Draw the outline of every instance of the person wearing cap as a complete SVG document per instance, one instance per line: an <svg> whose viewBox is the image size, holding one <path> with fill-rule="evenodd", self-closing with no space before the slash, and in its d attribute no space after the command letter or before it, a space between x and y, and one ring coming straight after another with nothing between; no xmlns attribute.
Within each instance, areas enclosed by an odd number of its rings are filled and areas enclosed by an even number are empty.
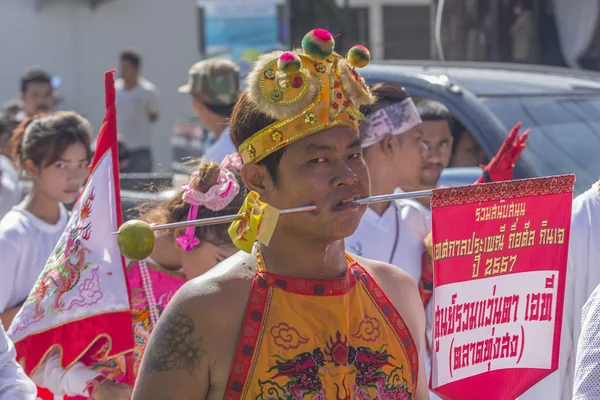
<svg viewBox="0 0 600 400"><path fill-rule="evenodd" d="M156 86L139 75L142 61L141 55L135 50L125 50L120 54L119 72L121 77L115 81L118 133L121 144L127 148L129 159L121 172L138 173L151 172L153 168L152 145L152 125L159 119L158 108L158 92Z"/></svg>
<svg viewBox="0 0 600 400"><path fill-rule="evenodd" d="M250 192L241 211L246 217L233 223L228 232L241 250L206 274L185 284L171 301L150 338L133 394L133 400L181 398L208 399L409 399L428 399L423 360L425 317L416 284L404 271L391 265L346 253L344 239L355 232L366 207L353 201L370 195L370 181L359 138L360 107L373 104L376 100L356 68L366 66L371 56L364 46L353 46L346 57L333 52L334 38L328 31L317 29L304 36L301 51L268 53L257 60L231 116L231 137L244 163L240 173ZM268 214L287 208L314 205L316 210L271 219Z"/></svg>
<svg viewBox="0 0 600 400"><path fill-rule="evenodd" d="M237 65L227 59L213 58L195 63L190 69L188 83L179 88L179 93L187 93L191 95L192 103L200 124L204 130L212 133L214 141L202 157L206 161L211 161L219 163L229 154L237 152L230 138L228 125L231 114L240 92L240 73Z"/></svg>

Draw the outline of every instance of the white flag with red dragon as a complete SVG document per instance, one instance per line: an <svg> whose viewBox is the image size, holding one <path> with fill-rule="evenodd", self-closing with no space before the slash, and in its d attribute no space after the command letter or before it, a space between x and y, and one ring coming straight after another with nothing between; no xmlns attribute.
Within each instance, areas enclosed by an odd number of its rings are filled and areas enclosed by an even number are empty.
<svg viewBox="0 0 600 400"><path fill-rule="evenodd" d="M65 231L19 313L15 318L8 332L16 346L19 361L31 376L53 349L59 350L62 367L66 369L78 361L89 365L95 361L131 351L133 342L129 297L123 259L112 234L122 223L118 166L115 98L113 71L105 73L106 114L100 131L88 181L76 203Z"/></svg>

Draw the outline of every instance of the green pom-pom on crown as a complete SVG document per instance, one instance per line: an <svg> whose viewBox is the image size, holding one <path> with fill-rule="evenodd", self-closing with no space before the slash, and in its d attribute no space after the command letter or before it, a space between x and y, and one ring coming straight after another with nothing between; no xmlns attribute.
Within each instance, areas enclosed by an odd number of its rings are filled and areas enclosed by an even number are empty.
<svg viewBox="0 0 600 400"><path fill-rule="evenodd" d="M365 67L370 61L371 57L370 52L365 46L361 45L355 45L348 51L347 58L351 66L359 68Z"/></svg>
<svg viewBox="0 0 600 400"><path fill-rule="evenodd" d="M331 33L323 29L314 29L305 35L302 41L302 47L305 54L317 61L326 59L332 55L335 47L335 42Z"/></svg>
<svg viewBox="0 0 600 400"><path fill-rule="evenodd" d="M299 56L291 52L285 52L278 58L278 70L288 75L292 75L298 73L303 65Z"/></svg>

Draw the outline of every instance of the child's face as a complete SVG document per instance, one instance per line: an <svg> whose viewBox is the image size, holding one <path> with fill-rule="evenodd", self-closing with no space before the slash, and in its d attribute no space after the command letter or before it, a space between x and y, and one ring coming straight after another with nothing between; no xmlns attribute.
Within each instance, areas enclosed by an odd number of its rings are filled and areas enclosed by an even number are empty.
<svg viewBox="0 0 600 400"><path fill-rule="evenodd" d="M87 157L87 152L85 146L79 142L71 145L65 150L59 159L54 163L42 168L33 167L28 171L34 182L37 189L55 201L68 204L73 202L78 195L80 189L87 177L89 161Z"/></svg>

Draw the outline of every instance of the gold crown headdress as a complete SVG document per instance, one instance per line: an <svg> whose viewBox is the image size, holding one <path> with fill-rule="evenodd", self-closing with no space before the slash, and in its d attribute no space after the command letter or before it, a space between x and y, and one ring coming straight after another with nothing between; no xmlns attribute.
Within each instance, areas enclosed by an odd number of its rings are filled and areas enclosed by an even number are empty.
<svg viewBox="0 0 600 400"><path fill-rule="evenodd" d="M334 52L334 38L327 30L315 29L307 34L302 41L302 51L298 50L290 52L274 52L261 56L247 78L247 91L250 100L259 110L278 121L253 135L241 144L238 150L243 162L258 162L272 153L302 138L335 126L349 126L358 133L358 123L363 117L359 109L363 105L372 104L375 100L364 80L355 69L366 66L370 60L370 53L366 47L359 45L352 47L345 58Z"/></svg>

